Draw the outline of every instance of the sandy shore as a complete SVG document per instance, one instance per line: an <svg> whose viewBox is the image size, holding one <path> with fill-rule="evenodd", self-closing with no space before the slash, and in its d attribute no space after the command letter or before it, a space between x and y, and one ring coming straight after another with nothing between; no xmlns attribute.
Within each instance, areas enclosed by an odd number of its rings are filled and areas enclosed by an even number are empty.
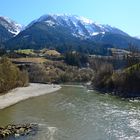
<svg viewBox="0 0 140 140"><path fill-rule="evenodd" d="M38 84L32 83L27 87L23 87L17 88L4 95L0 96L0 109L3 109L19 102L25 100L29 98L38 96L53 92L54 92L60 89L62 87L58 85L52 85L42 84Z"/></svg>

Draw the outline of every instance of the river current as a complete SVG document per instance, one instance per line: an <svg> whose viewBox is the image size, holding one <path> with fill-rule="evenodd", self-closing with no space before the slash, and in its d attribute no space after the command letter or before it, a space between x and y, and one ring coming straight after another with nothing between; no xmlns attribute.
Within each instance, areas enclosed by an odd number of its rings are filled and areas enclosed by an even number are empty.
<svg viewBox="0 0 140 140"><path fill-rule="evenodd" d="M0 111L0 125L14 124L23 123L39 123L39 130L37 134L33 136L29 136L25 137L17 138L19 140L140 140L140 101L128 101L108 95L100 94L94 91L88 91L85 87L79 86L62 86L62 89L56 92L48 94L38 97L26 100L19 103L8 108L4 109Z"/></svg>

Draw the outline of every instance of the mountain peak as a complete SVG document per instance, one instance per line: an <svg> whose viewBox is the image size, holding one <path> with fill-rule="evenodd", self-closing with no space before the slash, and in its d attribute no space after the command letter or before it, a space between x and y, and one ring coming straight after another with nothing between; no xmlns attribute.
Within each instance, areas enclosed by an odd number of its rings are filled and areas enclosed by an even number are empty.
<svg viewBox="0 0 140 140"><path fill-rule="evenodd" d="M95 23L93 21L89 19L82 16L75 15L69 14L47 14L42 16L36 21L42 21L49 17L53 17L55 19L61 18L65 20L76 20L78 21L81 20L79 21L89 24Z"/></svg>
<svg viewBox="0 0 140 140"><path fill-rule="evenodd" d="M5 28L11 33L14 35L16 35L22 30L23 26L22 25L17 23L9 18L8 17L0 16L0 25L1 25Z"/></svg>
<svg viewBox="0 0 140 140"><path fill-rule="evenodd" d="M128 34L122 31L121 30L114 27L109 26L111 25L106 25L98 24L89 19L82 16L80 16L69 14L46 14L35 20L30 23L27 27L27 28L31 26L35 23L39 23L43 22L47 25L49 26L53 26L53 27L58 25L66 27L70 29L72 34L77 37L84 38L90 38L95 36L99 34L103 34L104 35L106 33L120 34L123 35L128 36Z"/></svg>

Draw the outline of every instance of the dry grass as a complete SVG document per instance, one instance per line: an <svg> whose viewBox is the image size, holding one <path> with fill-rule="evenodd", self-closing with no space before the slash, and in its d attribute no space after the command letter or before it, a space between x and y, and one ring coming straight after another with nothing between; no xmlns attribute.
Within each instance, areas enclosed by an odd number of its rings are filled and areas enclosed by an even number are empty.
<svg viewBox="0 0 140 140"><path fill-rule="evenodd" d="M25 49L21 50L17 50L14 52L21 54L31 55L35 55L34 50L30 49Z"/></svg>
<svg viewBox="0 0 140 140"><path fill-rule="evenodd" d="M21 62L34 63L43 63L48 61L50 61L44 58L36 57L30 58L26 57L28 58L15 58L10 60L16 62Z"/></svg>
<svg viewBox="0 0 140 140"><path fill-rule="evenodd" d="M55 50L48 50L44 52L46 53L44 54L51 56L60 56L61 54Z"/></svg>

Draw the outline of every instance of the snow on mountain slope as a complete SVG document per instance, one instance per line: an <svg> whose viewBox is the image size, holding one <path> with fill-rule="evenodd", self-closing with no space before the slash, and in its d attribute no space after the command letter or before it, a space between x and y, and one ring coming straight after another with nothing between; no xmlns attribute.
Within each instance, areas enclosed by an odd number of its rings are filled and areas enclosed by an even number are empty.
<svg viewBox="0 0 140 140"><path fill-rule="evenodd" d="M70 29L72 34L73 35L77 37L83 37L88 38L93 37L99 34L103 34L103 36L106 32L108 33L119 34L123 35L128 36L126 33L114 27L112 27L108 25L104 25L98 24L89 19L88 19L84 17L74 15L66 14L47 14L49 15L44 15L40 17L40 18L33 21L25 28L27 28L31 26L35 23L45 22L48 26L54 26L59 25L64 26Z"/></svg>
<svg viewBox="0 0 140 140"><path fill-rule="evenodd" d="M136 36L134 36L134 38L139 39L140 39L140 35Z"/></svg>
<svg viewBox="0 0 140 140"><path fill-rule="evenodd" d="M106 47L111 45L112 47L125 48L129 47L130 43L135 45L136 46L140 46L140 40L137 39L130 36L126 33L117 28L107 25L98 24L89 19L82 17L74 15L62 14L64 15L53 14L50 14L42 16L41 17L33 21L27 26L24 29L24 30L15 37L11 36L14 38L9 37L9 38L4 37L3 41L10 39L9 41L6 41L6 47L9 48L15 46L14 49L22 48L28 48L29 46L34 49L41 49L44 47L49 47L47 48L53 47L59 49L64 52L68 49L68 46L72 46L72 49L80 50L81 49L87 51L85 47L88 47L89 51L94 52L94 50L90 50L93 45L93 49L96 45L100 47L102 47L100 46ZM3 29L1 26L1 30ZM9 23L7 19L7 22ZM108 46L103 46L106 45Z"/></svg>
<svg viewBox="0 0 140 140"><path fill-rule="evenodd" d="M11 33L15 36L16 35L22 30L23 26L19 24L7 17L0 16L0 25L1 25Z"/></svg>

